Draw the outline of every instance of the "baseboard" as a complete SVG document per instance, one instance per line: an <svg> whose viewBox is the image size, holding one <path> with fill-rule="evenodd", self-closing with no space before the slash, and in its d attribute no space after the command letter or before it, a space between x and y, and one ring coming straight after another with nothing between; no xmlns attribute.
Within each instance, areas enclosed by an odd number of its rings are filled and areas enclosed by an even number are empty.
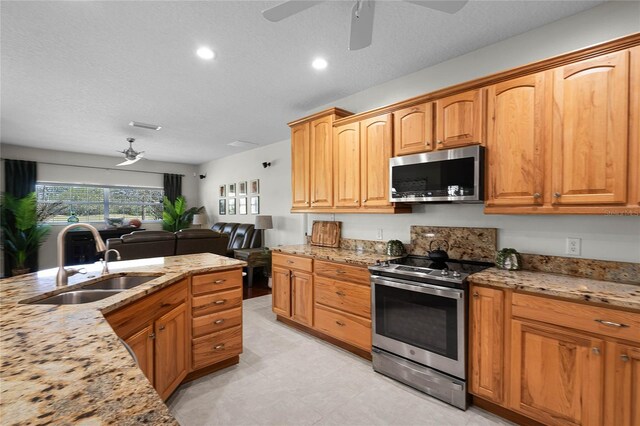
<svg viewBox="0 0 640 426"><path fill-rule="evenodd" d="M522 426L543 426L545 425L525 416L474 395L472 395L472 404L484 410L503 418Z"/></svg>

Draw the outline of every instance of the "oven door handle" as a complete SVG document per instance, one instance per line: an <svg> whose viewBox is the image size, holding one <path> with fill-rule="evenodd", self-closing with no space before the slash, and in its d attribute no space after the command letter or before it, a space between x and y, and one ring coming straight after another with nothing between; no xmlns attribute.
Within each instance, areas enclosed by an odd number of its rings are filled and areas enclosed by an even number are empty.
<svg viewBox="0 0 640 426"><path fill-rule="evenodd" d="M428 287L414 283L406 284L397 281L393 281L386 279L382 279L378 277L372 277L373 284L384 285L384 286L393 287L410 291L418 292L454 299L462 299L464 292L461 290L454 290L432 285Z"/></svg>

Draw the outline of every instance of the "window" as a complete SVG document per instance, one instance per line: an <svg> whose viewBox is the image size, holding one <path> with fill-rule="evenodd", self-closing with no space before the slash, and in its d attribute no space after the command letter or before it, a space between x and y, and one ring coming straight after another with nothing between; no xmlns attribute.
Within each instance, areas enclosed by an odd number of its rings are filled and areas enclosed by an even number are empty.
<svg viewBox="0 0 640 426"><path fill-rule="evenodd" d="M81 222L102 222L109 218L139 219L143 221L158 221L162 219L163 207L162 203L164 192L162 188L118 187L107 187L97 186L38 182L36 186L37 199L39 204L62 202L64 208L61 213L51 218L49 222L67 222L68 217L75 214Z"/></svg>

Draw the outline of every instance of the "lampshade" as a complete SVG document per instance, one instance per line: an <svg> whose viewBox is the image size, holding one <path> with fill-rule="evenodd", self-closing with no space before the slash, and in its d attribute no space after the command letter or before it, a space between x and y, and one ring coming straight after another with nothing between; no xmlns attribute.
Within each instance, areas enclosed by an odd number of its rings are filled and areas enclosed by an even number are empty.
<svg viewBox="0 0 640 426"><path fill-rule="evenodd" d="M203 214L195 214L193 217L192 225L201 225L205 223L205 215Z"/></svg>
<svg viewBox="0 0 640 426"><path fill-rule="evenodd" d="M272 216L268 215L257 215L256 218L255 225L255 229L272 229L273 227Z"/></svg>

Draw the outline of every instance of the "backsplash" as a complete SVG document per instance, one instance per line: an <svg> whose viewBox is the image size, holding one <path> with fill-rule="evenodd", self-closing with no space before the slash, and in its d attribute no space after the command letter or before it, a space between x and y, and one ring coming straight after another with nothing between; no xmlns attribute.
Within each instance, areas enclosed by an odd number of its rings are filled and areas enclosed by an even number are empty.
<svg viewBox="0 0 640 426"><path fill-rule="evenodd" d="M447 242L449 246L447 252L450 258L457 259L485 261L494 262L497 244L497 228L447 227L423 226L411 226L410 231L411 244L408 250L410 254L424 256L428 255L429 247L432 241L437 240L443 240ZM447 249L444 245L443 249Z"/></svg>
<svg viewBox="0 0 640 426"><path fill-rule="evenodd" d="M640 263L610 261L542 255L522 253L523 265L523 269L527 270L561 274L607 281L640 285Z"/></svg>

